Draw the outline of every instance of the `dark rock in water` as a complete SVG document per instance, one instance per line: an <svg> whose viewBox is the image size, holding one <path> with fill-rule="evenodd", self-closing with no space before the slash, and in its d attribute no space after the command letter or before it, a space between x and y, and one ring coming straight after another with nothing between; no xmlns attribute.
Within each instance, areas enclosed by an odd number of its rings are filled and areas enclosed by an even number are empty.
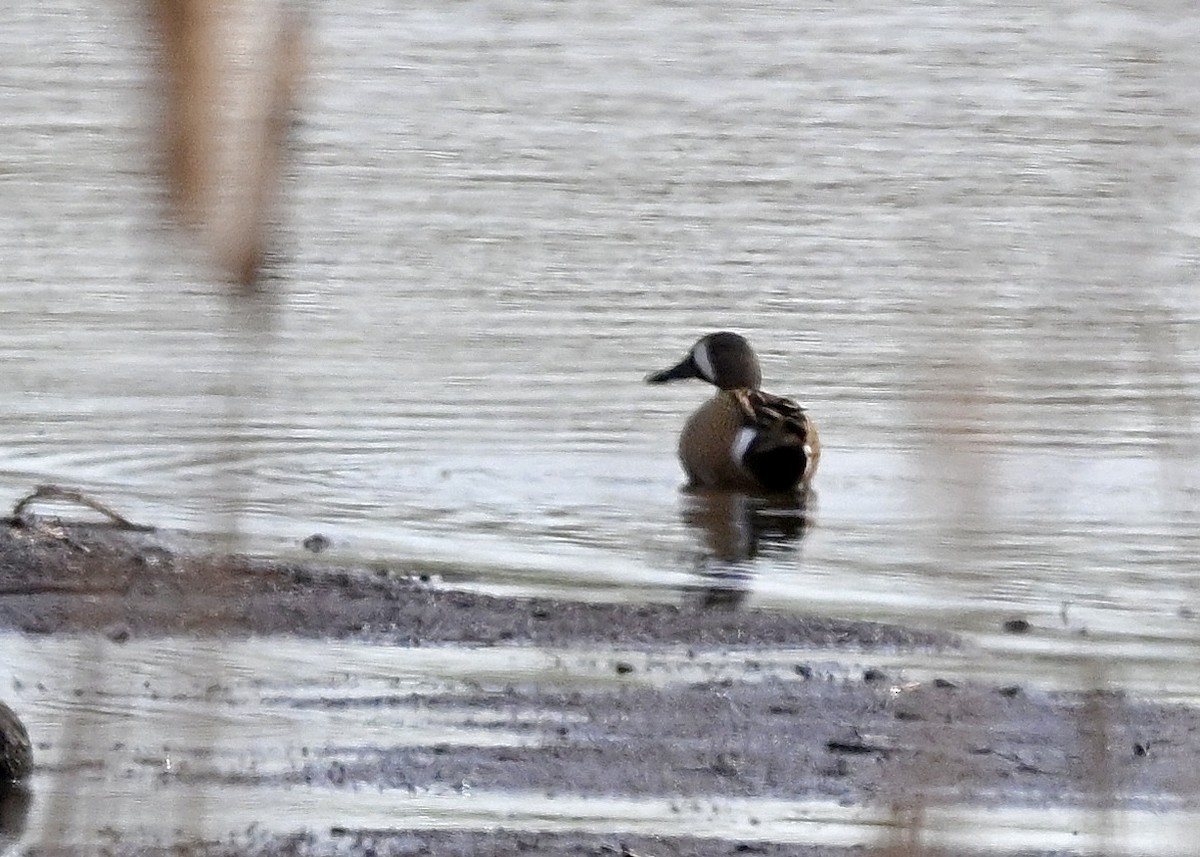
<svg viewBox="0 0 1200 857"><path fill-rule="evenodd" d="M25 831L32 799L31 791L22 784L0 783L0 854L6 855L13 853L11 849Z"/></svg>
<svg viewBox="0 0 1200 857"><path fill-rule="evenodd" d="M8 706L0 701L0 789L6 784L26 779L31 772L33 764L31 743L26 729L17 716Z"/></svg>
<svg viewBox="0 0 1200 857"><path fill-rule="evenodd" d="M111 641L120 644L126 643L132 638L133 634L129 626L125 623L121 622L110 625L102 629L102 633Z"/></svg>
<svg viewBox="0 0 1200 857"><path fill-rule="evenodd" d="M302 545L305 549L315 554L321 553L330 547L331 543L329 538L320 533L316 533L309 536L303 540Z"/></svg>

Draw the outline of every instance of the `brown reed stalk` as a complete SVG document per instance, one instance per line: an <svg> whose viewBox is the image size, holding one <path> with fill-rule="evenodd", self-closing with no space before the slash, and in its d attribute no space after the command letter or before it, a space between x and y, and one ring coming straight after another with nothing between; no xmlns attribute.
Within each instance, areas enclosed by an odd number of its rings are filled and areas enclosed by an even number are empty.
<svg viewBox="0 0 1200 857"><path fill-rule="evenodd" d="M148 0L152 34L157 42L163 106L162 133L162 171L172 217L207 242L214 263L223 276L246 291L257 286L268 255L271 223L287 153L287 135L305 68L305 16L289 7L270 8L275 26L254 34L245 59L236 48L254 16L242 14L255 0L228 0Z"/></svg>

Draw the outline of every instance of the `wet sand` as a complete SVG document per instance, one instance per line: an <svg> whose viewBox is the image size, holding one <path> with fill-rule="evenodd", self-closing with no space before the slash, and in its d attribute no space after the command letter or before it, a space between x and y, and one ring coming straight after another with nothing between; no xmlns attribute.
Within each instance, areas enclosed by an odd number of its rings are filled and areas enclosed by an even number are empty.
<svg viewBox="0 0 1200 857"><path fill-rule="evenodd" d="M677 604L620 605L480 595L405 574L404 569L350 569L207 555L179 536L28 517L0 526L0 629L28 634L99 633L117 641L158 635L293 636L355 640L383 646L587 646L653 653L666 647L746 652L741 676L657 687L634 681L637 666L614 657L612 684L582 689L507 682L444 699L435 694L342 699L272 691L275 702L300 707L444 705L487 713L489 723L530 736L524 746L359 745L347 734L344 747L261 775L251 770L227 775L230 783L271 786L295 784L334 789L485 789L597 796L777 798L894 807L900 816L922 806L948 804L1171 808L1193 805L1200 774L1200 712L1186 706L1157 704L1110 692L1058 693L957 681L905 682L872 668L854 676L832 675L798 657L788 670L759 670L751 654L758 648L851 651L868 664L871 652L940 651L965 644L950 635L873 623L788 615L732 606L701 591ZM233 844L177 843L196 853L589 854L834 854L842 851L717 839L665 839L612 835L403 830L340 829L297 831L297 837L246 836ZM116 837L113 853L137 853L148 844Z"/></svg>

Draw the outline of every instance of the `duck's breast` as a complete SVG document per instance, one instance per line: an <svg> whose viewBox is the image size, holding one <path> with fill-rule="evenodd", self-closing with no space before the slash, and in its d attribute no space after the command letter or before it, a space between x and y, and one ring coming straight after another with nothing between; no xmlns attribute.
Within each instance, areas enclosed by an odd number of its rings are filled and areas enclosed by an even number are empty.
<svg viewBox="0 0 1200 857"><path fill-rule="evenodd" d="M685 424L680 438L678 450L680 461L692 484L697 486L751 489L755 487L754 479L739 465L740 452L745 450L746 440L739 435L745 424L744 412L730 393L721 390L691 415Z"/></svg>

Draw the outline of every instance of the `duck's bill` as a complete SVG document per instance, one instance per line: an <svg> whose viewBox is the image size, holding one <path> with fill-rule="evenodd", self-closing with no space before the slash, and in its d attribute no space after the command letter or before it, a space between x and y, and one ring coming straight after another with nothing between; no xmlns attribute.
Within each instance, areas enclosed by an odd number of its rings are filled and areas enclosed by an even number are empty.
<svg viewBox="0 0 1200 857"><path fill-rule="evenodd" d="M676 365L668 369L648 375L645 380L651 384L660 384L676 380L698 378L702 378L690 353L686 358Z"/></svg>

